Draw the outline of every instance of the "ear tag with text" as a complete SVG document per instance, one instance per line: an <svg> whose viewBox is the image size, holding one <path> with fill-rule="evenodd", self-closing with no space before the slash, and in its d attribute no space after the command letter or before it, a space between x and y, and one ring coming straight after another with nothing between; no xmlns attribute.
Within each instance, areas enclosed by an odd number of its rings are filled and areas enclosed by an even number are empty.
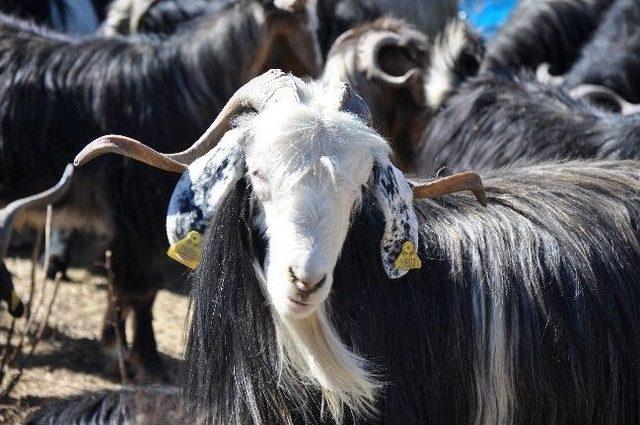
<svg viewBox="0 0 640 425"><path fill-rule="evenodd" d="M196 268L200 261L202 252L202 237L200 233L192 229L186 236L169 247L167 254L171 258L192 269Z"/></svg>
<svg viewBox="0 0 640 425"><path fill-rule="evenodd" d="M394 267L397 269L408 270L413 269L417 269L421 268L421 261L417 254L417 249L415 245L412 241L405 241L402 246L402 250L394 262Z"/></svg>

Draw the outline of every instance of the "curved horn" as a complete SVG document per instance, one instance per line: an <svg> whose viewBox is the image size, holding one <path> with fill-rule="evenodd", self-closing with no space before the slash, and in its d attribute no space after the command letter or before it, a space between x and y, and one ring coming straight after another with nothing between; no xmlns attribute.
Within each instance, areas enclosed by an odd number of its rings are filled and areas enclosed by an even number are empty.
<svg viewBox="0 0 640 425"><path fill-rule="evenodd" d="M571 89L570 94L574 99L581 99L593 97L597 97L606 98L617 104L619 108L619 112L623 115L627 115L640 112L640 105L631 103L622 98L618 93L607 87L598 85L584 84Z"/></svg>
<svg viewBox="0 0 640 425"><path fill-rule="evenodd" d="M403 75L399 76L393 76L383 71L378 64L378 57L381 49L385 47L392 46L400 47L406 44L404 38L397 34L389 31L383 32L375 32L363 38L358 45L359 64L366 75L366 77L370 79L374 78L382 80L390 84L399 85L405 85L411 78L415 78L415 74L421 73L418 69L412 69Z"/></svg>
<svg viewBox="0 0 640 425"><path fill-rule="evenodd" d="M181 173L187 169L187 165L168 158L167 155L160 153L136 140L125 136L117 135L106 135L95 140L90 143L74 158L74 166L81 166L89 162L95 158L107 153L116 153L136 160L166 171Z"/></svg>
<svg viewBox="0 0 640 425"><path fill-rule="evenodd" d="M231 126L231 122L235 116L244 111L254 110L260 112L267 104L284 100L299 101L297 89L294 77L276 69L272 69L246 83L231 98L204 134L190 147L182 152L170 154L160 153L137 141L123 136L106 136L91 143L84 148L74 161L75 165L82 165L104 153L116 153L168 171L182 172L190 164L213 148Z"/></svg>
<svg viewBox="0 0 640 425"><path fill-rule="evenodd" d="M472 191L481 205L487 206L486 195L482 181L479 175L473 172L463 172L439 179L426 183L414 183L413 190L413 194L415 198L432 198L456 192L468 190Z"/></svg>
<svg viewBox="0 0 640 425"><path fill-rule="evenodd" d="M538 66L536 73L536 78L539 82L550 85L554 86L558 86L562 84L565 78L561 76L555 76L551 75L549 70L551 65L548 63L543 63Z"/></svg>
<svg viewBox="0 0 640 425"><path fill-rule="evenodd" d="M70 186L74 169L73 165L68 164L61 179L55 186L43 192L24 198L13 201L0 211L0 256L4 257L9 242L12 224L17 214L26 209L31 208L36 208L57 202L61 198L65 195Z"/></svg>

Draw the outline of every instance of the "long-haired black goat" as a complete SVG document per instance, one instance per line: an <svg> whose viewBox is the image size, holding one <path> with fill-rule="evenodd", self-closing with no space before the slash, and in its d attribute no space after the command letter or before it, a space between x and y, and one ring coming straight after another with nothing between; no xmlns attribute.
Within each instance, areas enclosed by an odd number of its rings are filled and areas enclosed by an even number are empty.
<svg viewBox="0 0 640 425"><path fill-rule="evenodd" d="M315 74L320 66L314 31L303 11L305 1L292 2L292 8L267 7L255 0L242 0L234 3L216 16L202 18L191 30L162 41L140 38L93 38L71 39L4 16L0 16L0 169L0 199L5 203L53 185L64 166L88 141L104 133L123 132L150 141L159 149L175 149L200 134L238 87L265 68L280 63L300 72ZM161 279L156 268L156 260L165 257L164 226L160 219L176 178L113 157L77 174L73 190L68 195L66 213L75 212L67 221L95 225L97 221L112 239L113 263L119 300L124 304L122 310L135 313L135 334L131 354L133 360L144 365L138 370L161 372L151 324L151 306ZM108 347L114 343L114 329L106 321L102 339Z"/></svg>
<svg viewBox="0 0 640 425"><path fill-rule="evenodd" d="M578 57L582 46L589 41L592 34L598 27L601 15L611 1L597 2L590 0L544 0L528 1L520 1L511 13L507 21L503 24L495 38L488 44L483 69L490 70L509 70L515 72L523 70L535 70L542 64L548 64L548 72L554 75L564 74L571 67Z"/></svg>
<svg viewBox="0 0 640 425"><path fill-rule="evenodd" d="M617 0L609 10L590 43L586 45L582 51L580 59L565 76L564 85L570 89L582 84L593 84L608 87L616 92L628 101L636 103L640 102L640 48L640 3L634 0Z"/></svg>
<svg viewBox="0 0 640 425"><path fill-rule="evenodd" d="M180 406L186 415L205 423L227 424L356 423L411 423L623 424L639 422L640 350L640 233L636 218L640 212L640 162L557 163L494 171L484 176L485 193L476 176L465 174L413 187L390 163L386 143L366 123L371 119L365 103L346 88L329 90L270 72L239 91L198 144L179 156L159 154L130 139L115 136L92 143L76 160L81 164L97 152L116 151L168 170L186 169L174 192L166 221L172 242L206 227L200 265L194 275L193 313ZM486 208L465 194L435 200L413 200L412 192L419 197L445 194L455 189L470 188ZM211 150L237 113L253 109L256 113L247 116ZM44 408L38 423L52 423L60 410Z"/></svg>
<svg viewBox="0 0 640 425"><path fill-rule="evenodd" d="M431 175L444 167L454 170L493 168L509 164L558 159L585 158L614 159L640 159L640 114L623 115L598 109L581 100L576 100L562 90L539 82L530 77L483 74L464 83L429 124L421 142L416 167L420 173Z"/></svg>

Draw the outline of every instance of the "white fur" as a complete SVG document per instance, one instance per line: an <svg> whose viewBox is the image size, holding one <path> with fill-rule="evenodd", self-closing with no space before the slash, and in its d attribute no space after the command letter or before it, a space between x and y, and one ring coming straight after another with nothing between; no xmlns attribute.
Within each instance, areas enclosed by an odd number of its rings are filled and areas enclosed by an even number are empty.
<svg viewBox="0 0 640 425"><path fill-rule="evenodd" d="M437 38L432 51L430 64L425 84L425 95L429 106L435 109L439 108L453 87L455 77L453 67L456 60L467 42L464 22L456 20L451 22Z"/></svg>
<svg viewBox="0 0 640 425"><path fill-rule="evenodd" d="M339 422L346 404L357 414L370 413L379 384L366 370L366 362L348 350L339 340L326 317L326 299L331 289L333 271L349 228L351 213L360 203L361 187L369 183L374 157L389 157L388 143L352 114L336 111L336 101L339 91L301 83L299 88L303 104L277 103L258 114L252 122L245 153L248 173L260 212L256 220L269 240L264 268L263 289L272 305L282 357L282 373L294 373L298 379L317 386L322 390L327 410ZM322 287L308 297L305 309L294 305L289 301L297 293L287 270L293 268L297 277L310 280L327 279Z"/></svg>

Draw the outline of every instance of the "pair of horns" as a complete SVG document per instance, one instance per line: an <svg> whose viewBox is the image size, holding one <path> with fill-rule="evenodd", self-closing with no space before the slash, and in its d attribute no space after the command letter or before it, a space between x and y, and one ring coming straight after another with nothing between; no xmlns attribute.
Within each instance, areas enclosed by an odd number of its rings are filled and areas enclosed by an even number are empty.
<svg viewBox="0 0 640 425"><path fill-rule="evenodd" d="M170 154L160 153L136 140L124 136L114 135L103 136L90 143L76 156L75 165L80 166L103 154L114 153L128 157L166 171L180 173L186 171L189 164L210 151L230 128L231 121L237 114L251 110L259 112L267 105L273 102L285 101L300 102L295 80L279 70L271 70L247 83L235 93L209 128L190 148L182 152ZM414 196L418 198L430 198L470 189L482 205L486 205L486 199L480 177L476 173L465 172L426 183L414 184L413 188ZM355 114L371 126L371 113L365 101L351 90L348 85L342 84L338 109Z"/></svg>
<svg viewBox="0 0 640 425"><path fill-rule="evenodd" d="M109 135L98 138L85 147L75 158L74 165L80 166L103 154L113 153L125 156L163 170L173 172L184 172L191 163L211 150L231 127L231 123L234 117L243 112L254 111L261 112L267 104L282 101L289 101L298 102L299 98L295 81L280 70L270 70L246 83L234 94L214 121L201 137L189 148L181 152L169 154L160 153L136 140L124 136L114 135Z"/></svg>
<svg viewBox="0 0 640 425"><path fill-rule="evenodd" d="M4 257L9 243L12 226L15 219L21 212L27 209L43 207L56 202L62 198L67 192L71 184L74 168L71 164L68 164L63 175L57 184L53 187L43 192L24 198L13 201L0 211L0 256Z"/></svg>

